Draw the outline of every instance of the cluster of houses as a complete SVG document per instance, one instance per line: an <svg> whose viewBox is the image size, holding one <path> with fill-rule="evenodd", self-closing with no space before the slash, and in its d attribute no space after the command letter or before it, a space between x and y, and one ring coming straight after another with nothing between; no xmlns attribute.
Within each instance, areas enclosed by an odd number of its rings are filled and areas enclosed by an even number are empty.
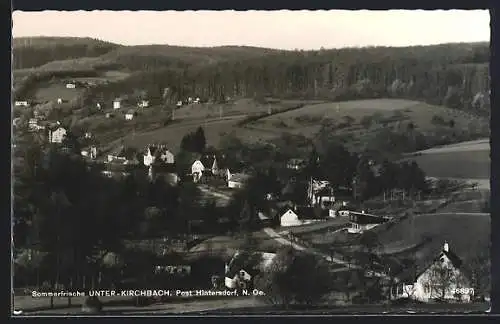
<svg viewBox="0 0 500 324"><path fill-rule="evenodd" d="M405 299L411 299L423 302L431 302L435 300L441 300L453 302L469 302L473 300L474 294L470 280L463 270L463 262L450 248L449 243L445 241L441 246L437 246L418 261L417 266L410 268L404 268L393 274L394 280L382 280L382 289L388 292L390 300ZM258 274L269 270L277 254L257 251L250 257L244 253L237 251L225 265L224 286L230 289L253 289L253 280ZM447 273L446 278L441 278L441 273Z"/></svg>

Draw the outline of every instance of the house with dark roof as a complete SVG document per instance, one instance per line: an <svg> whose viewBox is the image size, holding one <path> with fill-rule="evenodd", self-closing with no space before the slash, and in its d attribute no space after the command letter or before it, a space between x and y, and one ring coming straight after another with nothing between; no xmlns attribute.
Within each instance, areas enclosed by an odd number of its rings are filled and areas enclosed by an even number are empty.
<svg viewBox="0 0 500 324"><path fill-rule="evenodd" d="M305 168L307 164L307 161L303 159L295 158L288 160L286 165L287 169L292 170L297 170L295 171L301 170Z"/></svg>
<svg viewBox="0 0 500 324"><path fill-rule="evenodd" d="M329 210L323 210L317 207L304 206L288 207L286 206L280 209L279 214L280 225L284 227L294 226L298 226L320 221L326 220L330 215Z"/></svg>
<svg viewBox="0 0 500 324"><path fill-rule="evenodd" d="M125 120L132 120L136 115L137 117L137 111L133 109L129 109L125 114Z"/></svg>
<svg viewBox="0 0 500 324"><path fill-rule="evenodd" d="M430 257L421 259L416 266L411 269L404 269L400 274L396 276L396 282L391 289L391 295L393 299L404 298L408 298L423 302L429 302L435 300L442 300L466 302L470 302L474 294L470 280L462 270L463 262L450 248L448 242L445 242L441 251L436 255L429 255Z"/></svg>
<svg viewBox="0 0 500 324"><path fill-rule="evenodd" d="M349 217L349 221L352 226L348 228L348 232L358 234L362 233L367 230L369 230L381 224L383 224L390 220L390 217L379 216L365 213L365 211L358 212L356 211L348 211L347 216ZM338 212L342 215L342 211Z"/></svg>

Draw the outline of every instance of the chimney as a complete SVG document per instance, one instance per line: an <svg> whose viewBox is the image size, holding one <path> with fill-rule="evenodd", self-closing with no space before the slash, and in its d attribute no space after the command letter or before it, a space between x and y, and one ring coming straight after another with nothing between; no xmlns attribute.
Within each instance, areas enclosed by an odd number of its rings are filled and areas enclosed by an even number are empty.
<svg viewBox="0 0 500 324"><path fill-rule="evenodd" d="M445 241L443 248L444 253L445 252L449 252L449 246L448 242Z"/></svg>

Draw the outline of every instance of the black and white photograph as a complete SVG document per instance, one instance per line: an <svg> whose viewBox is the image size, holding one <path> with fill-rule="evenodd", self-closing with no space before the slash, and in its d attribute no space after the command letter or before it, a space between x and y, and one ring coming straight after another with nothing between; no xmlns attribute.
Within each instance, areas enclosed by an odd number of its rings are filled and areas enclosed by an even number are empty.
<svg viewBox="0 0 500 324"><path fill-rule="evenodd" d="M486 10L439 10L113 11L12 11L12 254L12 290L11 313L14 317L67 316L193 316L486 313L490 308L491 275L490 174L490 12Z"/></svg>

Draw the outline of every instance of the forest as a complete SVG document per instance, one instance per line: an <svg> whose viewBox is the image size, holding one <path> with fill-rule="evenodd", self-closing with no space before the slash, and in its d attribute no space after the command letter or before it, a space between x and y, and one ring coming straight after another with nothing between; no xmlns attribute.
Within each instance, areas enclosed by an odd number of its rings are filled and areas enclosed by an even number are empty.
<svg viewBox="0 0 500 324"><path fill-rule="evenodd" d="M114 64L114 68L130 72L127 78L98 87L87 93L88 99L97 98L109 99L143 90L154 104L172 103L190 96L197 96L216 101L224 101L228 97L239 97L315 98L337 101L367 98L393 97L424 101L433 104L472 111L482 115L489 115L489 43L460 43L429 46L351 48L311 51L277 51L247 47L238 47L186 48L157 45L126 47L111 51L108 44L80 49L80 56L89 56L89 53L106 52L99 64ZM47 43L46 49L52 48L54 60L64 57L74 57L73 53L80 45L69 46L67 51ZM40 56L38 47L27 47L19 50L24 60ZM19 63L14 50L14 60ZM51 72L45 72L47 78ZM44 49L43 53L51 53Z"/></svg>

